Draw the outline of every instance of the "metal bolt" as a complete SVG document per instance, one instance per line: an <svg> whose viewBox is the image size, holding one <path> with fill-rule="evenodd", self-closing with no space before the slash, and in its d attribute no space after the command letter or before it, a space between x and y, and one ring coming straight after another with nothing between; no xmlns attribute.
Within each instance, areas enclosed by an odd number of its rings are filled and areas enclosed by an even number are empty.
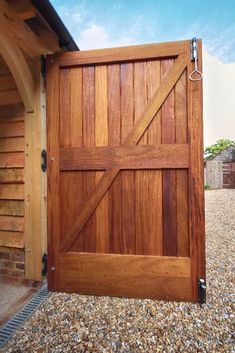
<svg viewBox="0 0 235 353"><path fill-rule="evenodd" d="M54 161L54 157L51 157L51 161Z"/></svg>
<svg viewBox="0 0 235 353"><path fill-rule="evenodd" d="M55 267L51 267L51 271L55 271Z"/></svg>

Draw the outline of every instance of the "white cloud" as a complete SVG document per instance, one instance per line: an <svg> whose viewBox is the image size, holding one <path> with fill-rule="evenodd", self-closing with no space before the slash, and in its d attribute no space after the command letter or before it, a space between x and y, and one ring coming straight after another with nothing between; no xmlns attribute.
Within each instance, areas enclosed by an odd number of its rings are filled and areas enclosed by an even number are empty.
<svg viewBox="0 0 235 353"><path fill-rule="evenodd" d="M116 41L112 40L111 37L110 33L106 30L106 28L100 25L98 25L94 23L89 23L81 32L77 41L81 50L104 48L119 46L131 45L136 43L136 39L130 35L131 36L122 36Z"/></svg>
<svg viewBox="0 0 235 353"><path fill-rule="evenodd" d="M222 138L229 138L235 141L235 100L234 96L235 78L235 63L224 63L214 56L205 51L203 55L204 77L203 81L204 99L204 138L205 146L207 146Z"/></svg>

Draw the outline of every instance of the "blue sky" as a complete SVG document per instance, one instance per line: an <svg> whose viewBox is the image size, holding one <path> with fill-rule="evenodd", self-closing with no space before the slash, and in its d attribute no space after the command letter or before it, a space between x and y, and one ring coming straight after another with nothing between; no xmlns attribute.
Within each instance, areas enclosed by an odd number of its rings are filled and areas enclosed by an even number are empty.
<svg viewBox="0 0 235 353"><path fill-rule="evenodd" d="M220 1L204 0L191 1L179 0L175 1L159 0L121 0L117 1L99 0L83 0L79 1L71 0L51 0L52 3L77 42L81 49L86 49L87 44L84 41L84 32L95 30L97 28L107 36L106 41L109 46L121 43L128 44L139 43L137 44L185 39L195 36L203 38L204 45L207 51L225 62L235 61L235 0L229 0ZM104 38L100 41L105 44ZM96 47L101 47L98 42Z"/></svg>
<svg viewBox="0 0 235 353"><path fill-rule="evenodd" d="M195 36L203 39L203 67L204 77L203 81L204 101L203 107L204 121L204 143L206 147L221 138L229 138L235 141L235 111L234 107L235 67L235 0L203 0L192 1L180 0L112 0L50 0L77 43L81 50L119 46L189 39Z"/></svg>

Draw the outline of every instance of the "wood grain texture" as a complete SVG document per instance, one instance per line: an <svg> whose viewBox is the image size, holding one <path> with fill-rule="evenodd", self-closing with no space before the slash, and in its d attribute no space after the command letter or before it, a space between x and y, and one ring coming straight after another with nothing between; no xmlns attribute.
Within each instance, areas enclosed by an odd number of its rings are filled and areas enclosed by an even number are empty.
<svg viewBox="0 0 235 353"><path fill-rule="evenodd" d="M95 71L95 146L108 146L108 93L107 91L108 87L107 66L96 66ZM95 212L96 222L96 252L107 253L109 250L109 227L108 220L109 222L108 205L109 197L108 193L106 193L100 203ZM95 181L98 182L102 176L104 172L96 172Z"/></svg>
<svg viewBox="0 0 235 353"><path fill-rule="evenodd" d="M144 133L147 128L174 86L186 65L186 61L185 56L182 56L177 59L173 68L164 79L160 87L148 104L146 110L136 124L130 131L123 144L125 145L136 144ZM89 218L93 213L99 203L119 172L119 169L114 169L106 171L99 181L96 185L86 202L78 217L74 220L74 224L71 228L69 236L70 242L67 242L67 249L69 249L74 242L77 236L85 226ZM90 112L89 116L91 120L91 131L90 136L92 136L92 115ZM93 100L93 95L91 89L91 103ZM125 129L126 122L121 127ZM84 106L89 103L85 104L87 97L84 101ZM122 64L125 66L130 64ZM127 108L130 103L128 101ZM129 186L127 190L130 190ZM122 88L121 92L123 92Z"/></svg>
<svg viewBox="0 0 235 353"><path fill-rule="evenodd" d="M10 137L11 138L0 138L0 151L3 152L23 152L24 150L24 138L22 137L18 137L14 138Z"/></svg>
<svg viewBox="0 0 235 353"><path fill-rule="evenodd" d="M189 256L189 215L188 202L189 198L188 189L188 169L176 170L176 181L177 215L177 256ZM186 84L187 75L186 77L186 70L181 76L175 87L175 114L176 136L176 143L188 143L188 129L187 106L187 88Z"/></svg>
<svg viewBox="0 0 235 353"><path fill-rule="evenodd" d="M163 247L164 247L163 251L165 256L177 256L177 244L176 211L176 174L175 170L163 170L162 174L163 186ZM174 98L175 94L173 89L163 104L162 109L162 143L175 144L175 120L174 105L175 103ZM161 64L161 76L163 80L166 77L168 73L174 65L174 60L163 60Z"/></svg>
<svg viewBox="0 0 235 353"><path fill-rule="evenodd" d="M135 227L136 249L135 254L146 254L148 249L148 237L149 233L148 230L149 226L148 222L149 206L148 193L144 190L148 190L148 175L147 171L143 170L139 170L134 172L135 194ZM146 72L146 62L142 62L138 63L134 63L134 121L138 122L146 108L147 100ZM148 133L146 130L143 135L138 142L138 146L142 147L143 144L146 148ZM148 157L146 154L146 158L148 161ZM136 156L137 161L139 156ZM145 158L145 152L143 156ZM135 148L137 149L137 145Z"/></svg>
<svg viewBox="0 0 235 353"><path fill-rule="evenodd" d="M22 121L13 121L15 122L10 122L0 123L0 137L5 137L3 138L10 137L23 137L24 135L24 122Z"/></svg>
<svg viewBox="0 0 235 353"><path fill-rule="evenodd" d="M190 241L190 255L191 261L192 283L193 299L196 303L198 300L198 292L197 288L198 284L198 278L206 278L205 249L205 223L204 200L204 191L203 187L204 183L203 162L203 134L202 111L202 81L193 82L188 80L188 101L187 99L188 113L189 138L190 144L191 166L189 170L189 219ZM202 46L201 41L198 41L199 55L199 70L202 70ZM187 73L188 75L193 69L193 64L189 62Z"/></svg>
<svg viewBox="0 0 235 353"><path fill-rule="evenodd" d="M149 145L145 145L109 147L73 148L65 148L61 149L60 169L65 171L68 170L103 170L112 168L127 169L151 169L174 168L189 168L189 149L187 144L169 144Z"/></svg>
<svg viewBox="0 0 235 353"><path fill-rule="evenodd" d="M149 203L152 207L149 207L149 216L148 243L147 254L154 255L163 255L163 240L162 217L162 170L156 170L152 171L150 170L148 174L149 182L148 193ZM161 68L160 61L158 60L156 61L151 61L147 62L147 97L148 101L152 98L158 88L159 88L161 80ZM155 116L149 126L148 131L148 145L157 144L161 144L161 109ZM166 160L170 160L167 157Z"/></svg>
<svg viewBox="0 0 235 353"><path fill-rule="evenodd" d="M48 262L48 286L50 290L55 290L60 276L58 262L58 256L60 245L59 243L61 234L60 223L60 187L59 158L60 136L59 126L60 122L60 85L58 64L49 56L47 59L47 130L48 162L48 175L50 175L47 186L48 188L47 216L48 216L47 222L48 232L48 255L49 253ZM55 267L56 271L50 269Z"/></svg>
<svg viewBox="0 0 235 353"><path fill-rule="evenodd" d="M110 149L114 146L119 146L121 142L121 103L120 92L121 94L120 85L120 66L116 64L117 65L109 65L108 68L108 144ZM120 174L118 174L113 183L109 189L109 231L110 253L121 253L123 248L122 223L122 178Z"/></svg>
<svg viewBox="0 0 235 353"><path fill-rule="evenodd" d="M143 60L154 58L176 57L183 53L187 50L189 41L182 41L180 42L170 42L166 43L131 46L115 48L107 49L102 49L85 51L69 52L65 52L55 56L58 61L61 67L67 67L83 65L92 64L96 64L122 62L145 59Z"/></svg>
<svg viewBox="0 0 235 353"><path fill-rule="evenodd" d="M0 216L0 230L3 231L15 231L22 232L24 229L24 217L6 216Z"/></svg>
<svg viewBox="0 0 235 353"><path fill-rule="evenodd" d="M66 119L67 128L59 130L63 136L63 140L67 146L76 147L83 146L83 116L82 118L83 110L82 106L83 86L83 79L82 68L75 68L69 72L69 79L66 83L68 87L67 91L63 89L63 93L65 95L64 105L61 111L60 119L62 120ZM61 223L61 233L64 240L66 240L67 234L70 228L74 218L80 210L83 204L83 173L63 173L61 176L60 192L66 195L64 198L64 202L61 203L61 214L65 214ZM83 251L83 238L81 235L76 241L73 248L77 251ZM61 86L64 85L63 77L61 77ZM75 194L77 198L73 198ZM61 124L64 124L63 120Z"/></svg>
<svg viewBox="0 0 235 353"><path fill-rule="evenodd" d="M95 146L95 67L84 67L83 70L83 146L87 147L91 147ZM96 238L95 234L96 230L96 218L94 213L92 212L91 216L88 223L85 226L82 233L83 239L83 247L84 251L95 251L96 247ZM94 189L94 187L97 182L96 173L92 171L88 171L83 173L83 195L84 203L88 200ZM76 235L80 234L77 230Z"/></svg>
<svg viewBox="0 0 235 353"><path fill-rule="evenodd" d="M122 222L123 250L124 254L135 254L136 250L136 241L135 236L136 232L135 225L135 176L133 171L128 171L124 170L121 175L122 181ZM134 71L133 64L131 63L129 64L122 64L120 67L121 100L121 144L123 144L134 125Z"/></svg>
<svg viewBox="0 0 235 353"><path fill-rule="evenodd" d="M22 152L15 152L11 153L5 152L4 153L0 153L0 168L23 168L24 166L24 153Z"/></svg>
<svg viewBox="0 0 235 353"><path fill-rule="evenodd" d="M22 232L3 231L0 231L0 245L1 247L20 248L24 248L24 233Z"/></svg>
<svg viewBox="0 0 235 353"><path fill-rule="evenodd" d="M0 186L0 199L13 200L24 200L24 185L22 184L3 184L1 185Z"/></svg>
<svg viewBox="0 0 235 353"><path fill-rule="evenodd" d="M96 254L74 253L68 253L60 255L60 266L63 271L58 286L59 290L66 291L73 291L88 294L118 296L149 298L180 301L185 300L190 300L191 295L190 262L188 258L177 258L145 256ZM86 267L86 271L82 270Z"/></svg>
<svg viewBox="0 0 235 353"><path fill-rule="evenodd" d="M0 215L15 216L24 216L24 201L6 200L0 200Z"/></svg>
<svg viewBox="0 0 235 353"><path fill-rule="evenodd" d="M56 210L49 215L49 221L55 220L60 224L55 226L58 236L52 229L53 249L51 263L55 264L55 272L49 275L50 286L55 289L90 294L144 297L168 300L185 300L196 301L196 283L201 261L196 256L200 243L202 253L203 246L200 240L194 238L196 223L189 221L195 203L190 203L190 191L192 187L192 159L193 149L191 145L192 112L195 102L189 99L188 72L190 43L186 43L179 57L170 55L161 56L166 48L165 44L159 57L151 57L152 50L160 50L162 46L142 48L146 55L139 59L140 51L121 50L95 51L92 58L90 52L72 53L72 55L52 56L55 61L54 72L50 70L51 90L56 97L49 96L50 117L55 120L49 127L50 143L57 157L54 173L53 198ZM56 83L60 75L60 106L58 110L59 88L52 88L53 74ZM129 57L128 61L122 60L128 52ZM131 59L133 53L137 54L135 60ZM195 176L199 169L194 166ZM53 115L53 105L57 119ZM191 249L193 243L196 249Z"/></svg>
<svg viewBox="0 0 235 353"><path fill-rule="evenodd" d="M11 168L13 169L0 169L0 183L23 183L24 179L24 171L25 170L16 168L18 169Z"/></svg>

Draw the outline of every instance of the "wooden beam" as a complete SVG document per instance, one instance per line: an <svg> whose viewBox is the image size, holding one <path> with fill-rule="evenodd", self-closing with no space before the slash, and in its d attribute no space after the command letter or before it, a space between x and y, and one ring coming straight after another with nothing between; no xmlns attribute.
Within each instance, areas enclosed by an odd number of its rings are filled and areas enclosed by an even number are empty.
<svg viewBox="0 0 235 353"><path fill-rule="evenodd" d="M23 20L29 19L35 17L36 15L36 9L33 5L31 1L32 0L8 0L9 8L16 13L19 18Z"/></svg>
<svg viewBox="0 0 235 353"><path fill-rule="evenodd" d="M0 5L0 31L8 34L10 40L15 42L19 48L20 48L27 54L31 57L45 55L51 52L42 44L40 40L37 36L27 25L23 20L19 19L17 15L11 10L9 4L5 0L1 0Z"/></svg>
<svg viewBox="0 0 235 353"><path fill-rule="evenodd" d="M41 151L45 146L43 140L45 140L45 113L42 111L45 110L45 103L43 97L45 91L42 85L43 78L42 80L40 69L40 59L37 59L35 74L37 85L33 113L26 113L25 120L25 174L24 178L25 184L25 267L25 278L40 281L42 277L41 273L42 267L42 256L45 251L45 241L46 231L45 224L46 196L45 191L46 173L43 173L41 169Z"/></svg>
<svg viewBox="0 0 235 353"><path fill-rule="evenodd" d="M175 168L189 168L189 146L186 144L161 144L159 145L119 146L111 147L89 147L67 148L62 148L60 151L60 166L61 170L103 170L112 168L129 169L152 169Z"/></svg>
<svg viewBox="0 0 235 353"><path fill-rule="evenodd" d="M21 51L18 46L14 43L12 41L8 35L5 28L1 23L1 17L2 13L0 11L0 53L4 59L8 66L16 83L20 95L25 106L27 112L33 111L33 106L35 90L35 84L31 72ZM18 98L16 102L9 103L11 104L20 103Z"/></svg>

